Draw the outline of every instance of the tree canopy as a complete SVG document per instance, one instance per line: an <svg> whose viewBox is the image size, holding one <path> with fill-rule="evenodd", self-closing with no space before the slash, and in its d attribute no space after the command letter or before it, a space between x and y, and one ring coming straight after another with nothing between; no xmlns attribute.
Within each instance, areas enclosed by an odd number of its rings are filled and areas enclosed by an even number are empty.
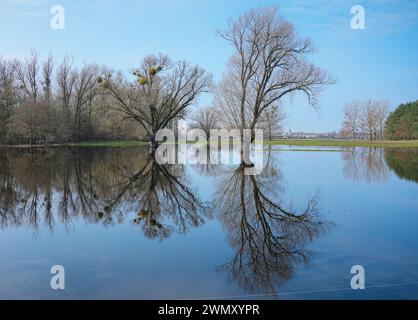
<svg viewBox="0 0 418 320"><path fill-rule="evenodd" d="M418 139L418 99L417 101L404 104L402 104L394 111L390 114L386 122L385 129L386 138L392 140L414 140Z"/></svg>

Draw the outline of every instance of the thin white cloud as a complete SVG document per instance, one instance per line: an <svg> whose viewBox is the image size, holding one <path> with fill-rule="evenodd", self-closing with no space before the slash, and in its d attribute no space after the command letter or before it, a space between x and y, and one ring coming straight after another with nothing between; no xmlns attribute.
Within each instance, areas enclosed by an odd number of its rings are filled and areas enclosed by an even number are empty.
<svg viewBox="0 0 418 320"><path fill-rule="evenodd" d="M394 33L401 32L409 28L418 27L418 1L398 0L354 0L346 1L324 0L320 1L302 0L296 1L284 1L280 6L281 11L284 15L288 14L301 16L307 25L317 28L327 29L331 28L335 31L336 26L348 26L351 16L350 10L353 5L361 5L365 8L366 16L366 28L370 28L375 33Z"/></svg>

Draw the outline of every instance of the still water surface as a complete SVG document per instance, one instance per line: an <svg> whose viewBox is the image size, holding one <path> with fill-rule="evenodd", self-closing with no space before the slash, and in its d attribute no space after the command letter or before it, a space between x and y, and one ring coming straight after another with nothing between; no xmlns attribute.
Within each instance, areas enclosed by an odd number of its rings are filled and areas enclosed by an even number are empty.
<svg viewBox="0 0 418 320"><path fill-rule="evenodd" d="M199 166L159 165L149 156L147 148L62 148L32 151L24 149L1 149L0 154L0 299L181 299L204 298L283 299L418 299L418 151L414 149L350 149L270 147L264 151L265 170L259 176L246 176L239 167L214 165ZM66 273L66 290L56 291L50 289L50 268L54 265L63 265ZM352 290L350 268L358 263L366 269L366 290Z"/></svg>

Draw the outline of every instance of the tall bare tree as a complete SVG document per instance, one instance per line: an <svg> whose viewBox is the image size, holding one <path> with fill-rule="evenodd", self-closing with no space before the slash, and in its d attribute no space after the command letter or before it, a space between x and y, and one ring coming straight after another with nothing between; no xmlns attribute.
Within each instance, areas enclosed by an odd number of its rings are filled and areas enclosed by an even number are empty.
<svg viewBox="0 0 418 320"><path fill-rule="evenodd" d="M53 58L50 54L47 59L42 65L42 71L43 79L42 83L43 87L44 99L47 104L49 104L52 98L53 92L52 93L53 87L52 89L53 83L53 79L54 63Z"/></svg>
<svg viewBox="0 0 418 320"><path fill-rule="evenodd" d="M12 106L17 102L15 90L15 81L14 66L10 61L4 60L0 57L0 112L9 113Z"/></svg>
<svg viewBox="0 0 418 320"><path fill-rule="evenodd" d="M80 140L81 128L81 124L82 112L88 109L92 101L92 97L94 96L95 92L96 81L98 74L98 67L94 65L85 65L79 72L75 74L74 94L75 96L74 106L75 106L73 123L72 132L73 137L77 137L78 140Z"/></svg>
<svg viewBox="0 0 418 320"><path fill-rule="evenodd" d="M47 121L46 126L47 124L46 144L49 140L53 135L52 124L52 106L51 106L53 98L53 78L54 64L53 59L51 55L49 55L46 61L42 65L42 73L43 79L42 83L43 87L44 101Z"/></svg>
<svg viewBox="0 0 418 320"><path fill-rule="evenodd" d="M20 106L13 114L10 119L8 123L8 127L11 132L10 135L15 135L21 137L21 139L15 139L18 137L13 137L15 141L19 141L33 145L36 144L41 144L45 143L46 139L46 132L45 127L46 119L46 115L44 111L44 106L40 102L36 103L25 103Z"/></svg>
<svg viewBox="0 0 418 320"><path fill-rule="evenodd" d="M365 101L354 101L346 105L344 109L344 118L341 131L343 136L347 138L352 138L355 140L361 136L370 140L377 140L375 139L384 140L384 132L386 119L388 115L388 109L389 103L385 100L375 100L369 99Z"/></svg>
<svg viewBox="0 0 418 320"><path fill-rule="evenodd" d="M376 116L377 126L376 125L377 136L380 140L384 140L385 136L385 128L386 120L388 116L389 112L389 102L385 100L379 102L379 107L378 107Z"/></svg>
<svg viewBox="0 0 418 320"><path fill-rule="evenodd" d="M315 51L311 41L306 38L302 38L297 35L292 24L277 14L277 8L271 7L263 9L250 10L236 20L231 22L226 30L218 32L220 36L232 45L234 51L229 63L228 71L221 84L217 100L227 109L232 109L235 114L238 110L241 131L246 128L254 130L264 112L273 106L279 104L283 98L293 93L301 92L306 95L310 104L315 106L317 96L325 85L331 84L335 81L325 72L306 60L305 56Z"/></svg>
<svg viewBox="0 0 418 320"><path fill-rule="evenodd" d="M87 64L80 68L73 67L73 61L67 57L60 63L56 65L51 55L44 60L40 59L34 50L31 55L25 59L5 60L0 58L0 143L13 144L27 143L36 144L46 144L99 139L133 139L144 138L146 134L143 129L132 119L126 120L123 113L102 107L112 102L110 96L99 95L100 91L96 83L97 75L101 73L96 65Z"/></svg>
<svg viewBox="0 0 418 320"><path fill-rule="evenodd" d="M0 142L4 142L7 131L7 122L11 116L13 107L16 105L18 99L16 90L15 79L14 67L12 61L3 60L0 56Z"/></svg>
<svg viewBox="0 0 418 320"><path fill-rule="evenodd" d="M38 53L36 51L32 51L31 55L23 61L16 60L15 65L16 78L18 82L18 86L23 93L26 99L33 103L36 103L38 99L40 79L39 68L40 68L39 63Z"/></svg>
<svg viewBox="0 0 418 320"><path fill-rule="evenodd" d="M388 105L387 101L378 101L369 99L363 103L362 107L361 120L361 125L364 133L368 136L369 140L374 140L379 139L383 140L384 136L384 126L385 122L388 112Z"/></svg>
<svg viewBox="0 0 418 320"><path fill-rule="evenodd" d="M263 113L257 124L258 128L264 129L264 138L271 140L278 135L283 132L283 127L286 116L284 112L277 106L274 105Z"/></svg>
<svg viewBox="0 0 418 320"><path fill-rule="evenodd" d="M344 108L344 112L343 131L346 132L346 136L352 138L356 141L360 127L361 119L361 102L357 101L353 101L345 106Z"/></svg>
<svg viewBox="0 0 418 320"><path fill-rule="evenodd" d="M71 99L72 97L76 79L76 75L72 69L72 61L67 57L65 57L63 62L58 66L57 75L57 83L58 87L60 104L62 108L63 116L63 134L67 140L69 139L71 126L70 122L71 116Z"/></svg>

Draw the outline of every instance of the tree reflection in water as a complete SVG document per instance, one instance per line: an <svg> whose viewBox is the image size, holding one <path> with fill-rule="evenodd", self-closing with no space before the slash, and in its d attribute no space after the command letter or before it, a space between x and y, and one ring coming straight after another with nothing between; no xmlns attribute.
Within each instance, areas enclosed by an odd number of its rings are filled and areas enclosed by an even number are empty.
<svg viewBox="0 0 418 320"><path fill-rule="evenodd" d="M389 167L402 179L418 183L418 150L414 148L392 148L385 150L385 159Z"/></svg>
<svg viewBox="0 0 418 320"><path fill-rule="evenodd" d="M300 213L285 208L281 201L281 174L275 158L268 152L263 173L257 176L246 176L242 166L236 167L215 165L197 166L199 174L214 176L219 180L215 197L211 206L207 207L195 194L188 179L183 165L159 165L145 148L116 149L68 148L43 150L10 150L0 155L0 226L4 228L11 226L29 226L37 230L40 225L45 224L52 230L58 223L70 228L76 220L82 219L90 223L100 223L107 226L128 221L141 227L144 234L150 238L165 239L174 232L185 233L192 228L202 225L211 213L215 213L227 231L230 244L236 253L232 259L220 268L230 273L235 280L249 292L271 293L292 275L295 265L299 261L308 262L309 256L304 246L327 229L331 224L322 220L318 211L318 197L311 199Z"/></svg>
<svg viewBox="0 0 418 320"><path fill-rule="evenodd" d="M345 150L342 154L343 166L343 171L346 178L355 181L375 182L388 180L390 169L399 177L410 181L418 182L417 167L418 169L418 151L413 148L350 148Z"/></svg>
<svg viewBox="0 0 418 320"><path fill-rule="evenodd" d="M134 223L142 226L145 235L151 238L167 238L173 231L184 233L190 228L201 225L207 212L205 206L194 194L187 181L183 165L170 165L162 166L156 163L146 149L116 149L102 150L77 148L77 149L25 150L12 150L1 155L0 174L0 224L3 228L11 225L16 226L26 225L36 229L43 223L53 229L56 218L68 228L73 219L80 218L92 223L102 223L107 226L130 219ZM129 213L136 212L134 219Z"/></svg>
<svg viewBox="0 0 418 320"><path fill-rule="evenodd" d="M229 242L234 251L233 257L219 268L230 274L234 280L251 293L276 293L277 288L291 277L298 262L306 262L310 259L305 245L333 226L331 222L323 220L319 212L317 195L309 200L300 212L287 207L283 202L282 175L276 157L272 157L270 152L265 152L265 166L261 175L247 177L242 166L235 167L210 164L195 167L201 176L213 176L217 183L213 202L208 208L194 192L182 165L160 165L150 156L147 148L112 149L59 148L44 150L10 149L0 153L0 228L28 226L36 230L44 224L52 230L60 223L69 229L77 219L92 223L100 223L106 226L127 221L142 228L142 232L149 238L165 239L175 232L183 233L204 223L210 213L214 213L226 230ZM411 149L379 149L371 148L343 152L344 173L348 179L374 181L388 179L388 168L392 169L399 177L417 182L418 153Z"/></svg>
<svg viewBox="0 0 418 320"><path fill-rule="evenodd" d="M197 227L204 223L204 218L207 214L206 208L189 187L185 175L183 165L161 165L156 162L152 156L148 155L145 162L135 174L131 175L122 174L123 178L116 184L117 188L113 194L113 197L107 201L107 205L104 208L104 219L119 206L133 205L137 215L133 220L134 224L142 225L146 237L163 239L168 237L174 228L179 233L186 233L192 227Z"/></svg>
<svg viewBox="0 0 418 320"><path fill-rule="evenodd" d="M365 181L369 182L384 181L388 180L388 168L384 156L384 148L348 148L342 152L343 168L344 173L347 178L353 181Z"/></svg>

